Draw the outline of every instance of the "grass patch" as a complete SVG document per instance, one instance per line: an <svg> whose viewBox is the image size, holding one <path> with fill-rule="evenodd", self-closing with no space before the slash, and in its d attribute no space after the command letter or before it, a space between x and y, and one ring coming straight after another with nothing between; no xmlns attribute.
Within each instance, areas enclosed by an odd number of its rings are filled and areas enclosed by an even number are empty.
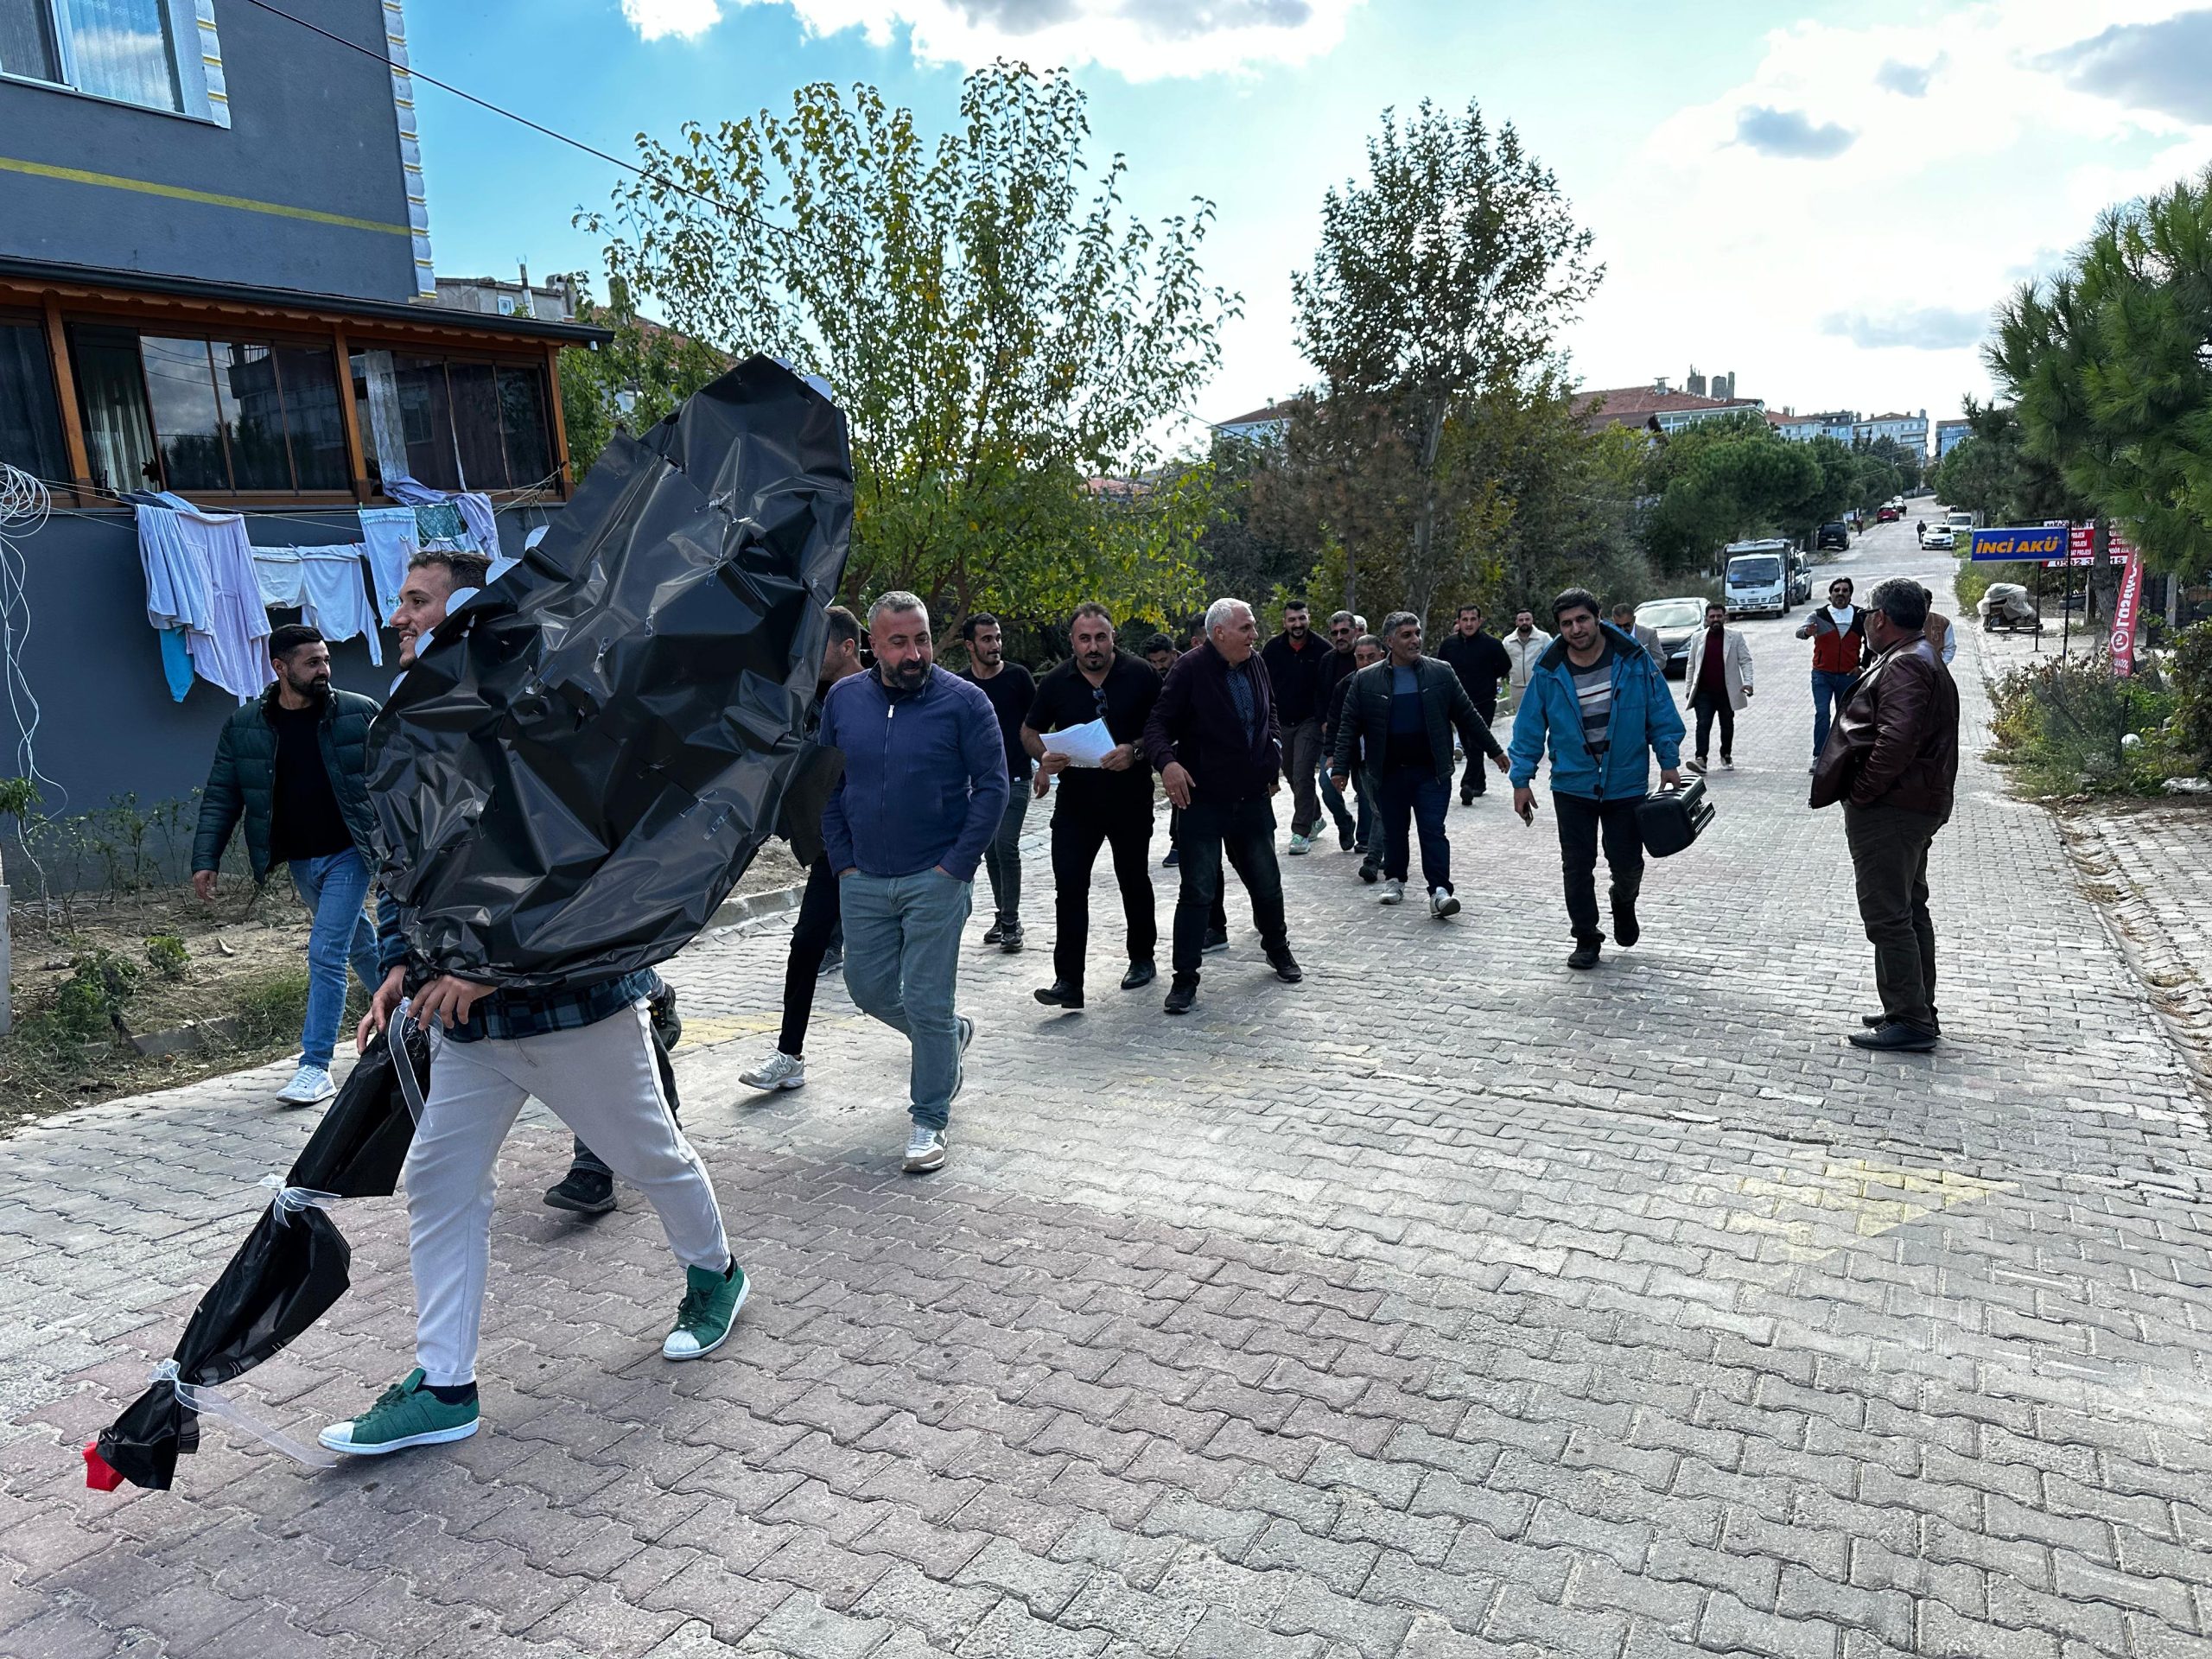
<svg viewBox="0 0 2212 1659"><path fill-rule="evenodd" d="M2188 769L2168 726L2177 700L2155 667L2145 664L2131 678L2116 678L2101 651L2072 657L2055 657L2015 670L1993 686L1992 761L2013 766L2022 784L2035 793L2159 796L2166 779Z"/></svg>

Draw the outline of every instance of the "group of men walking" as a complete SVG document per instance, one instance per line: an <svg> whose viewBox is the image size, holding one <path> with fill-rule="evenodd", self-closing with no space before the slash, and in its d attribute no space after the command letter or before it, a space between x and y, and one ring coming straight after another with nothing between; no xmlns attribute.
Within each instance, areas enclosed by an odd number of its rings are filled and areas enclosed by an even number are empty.
<svg viewBox="0 0 2212 1659"><path fill-rule="evenodd" d="M1055 920L1052 976L1037 1001L1067 1011L1086 1005L1091 874L1109 850L1123 909L1124 991L1154 982L1159 938L1151 868L1156 779L1171 807L1171 862L1179 874L1164 1011L1182 1015L1196 1005L1205 956L1225 947L1224 864L1244 886L1263 956L1277 980L1298 984L1275 849L1275 798L1292 790L1291 856L1310 854L1331 822L1386 906L1403 902L1415 841L1431 918L1458 913L1446 819L1454 785L1465 807L1486 793L1484 766L1504 772L1523 823L1535 821L1534 778L1548 757L1574 969L1596 967L1603 944L1636 945L1644 856L1637 819L1656 760L1662 785L1677 786L1685 728L1648 631L1604 621L1596 596L1572 588L1552 601L1549 633L1525 610L1501 639L1468 604L1434 656L1414 613L1393 613L1376 634L1342 612L1317 636L1300 603L1265 646L1249 603L1216 600L1188 650L1158 634L1128 653L1103 606L1080 605L1068 621L1070 657L1039 679L1005 658L1002 624L980 613L963 625L969 668L941 671L927 606L911 592L880 594L862 626L833 606L818 682L817 741L844 756L791 933L776 1052L741 1079L760 1091L801 1087L815 989L839 951L853 1004L908 1042L906 1173L942 1168L976 1023L958 1010L959 957L979 864L989 876L995 913L985 944L1023 950L1020 834L1029 802L1056 793L1050 838ZM429 1084L406 1168L418 1363L357 1418L323 1430L327 1447L365 1455L465 1438L480 1423L474 1370L499 1147L527 1097L539 1098L575 1131L575 1164L547 1202L585 1212L610 1208L618 1176L653 1203L685 1282L663 1356L695 1359L723 1343L750 1287L730 1249L709 1174L682 1132L653 1012L666 991L652 970L548 989L512 989L412 968L391 905L367 920L374 857L363 749L375 702L330 688L327 647L312 627L287 626L270 636L276 684L225 725L195 844L195 887L211 898L225 844L242 821L256 880L283 862L315 919L301 1066L279 1098L302 1105L325 1099L349 967L372 995L357 1038L365 1044L402 1008L436 1033ZM1815 640L1815 806L1840 800L1882 1005L1850 1039L1866 1048L1924 1050L1939 1039L1928 848L1951 809L1959 708L1923 588L1887 581L1860 611L1844 581L1799 637ZM1716 721L1723 766L1732 763L1733 714L1752 693L1749 651L1716 606L1687 671L1700 771ZM394 619L403 670L486 575L477 556L426 551L410 565ZM1510 746L1491 734L1501 690L1514 717ZM1610 872L1603 914L1594 878L1601 852Z"/></svg>

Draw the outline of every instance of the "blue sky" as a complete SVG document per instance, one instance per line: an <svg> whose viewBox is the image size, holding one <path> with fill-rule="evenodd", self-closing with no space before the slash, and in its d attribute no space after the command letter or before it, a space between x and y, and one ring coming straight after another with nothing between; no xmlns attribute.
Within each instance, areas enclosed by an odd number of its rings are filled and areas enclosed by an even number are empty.
<svg viewBox="0 0 2212 1659"><path fill-rule="evenodd" d="M567 0L432 5L418 0L407 15L417 67L620 156L636 134L787 106L792 88L810 80L871 81L936 130L951 113L964 67L1001 55L1069 66L1088 94L1096 150L1127 153L1132 210L1157 218L1204 194L1218 207L1205 266L1245 302L1201 411L1217 419L1298 389L1311 374L1295 350L1288 277L1311 258L1324 190L1361 169L1364 141L1384 106L1478 100L1493 120L1513 122L1594 232L1609 276L1567 341L1582 381L1596 387L1733 369L1741 391L1779 408L1926 409L1938 418L1987 385L1973 347L1989 305L2021 276L2051 267L2089 228L2096 208L2212 164L2212 11L2170 0L2020 0L1955 7L1887 0L1787 8L1742 0L1507 5L1459 0ZM596 248L569 223L576 207L605 202L614 169L424 86L419 98L436 267L453 276L596 267Z"/></svg>

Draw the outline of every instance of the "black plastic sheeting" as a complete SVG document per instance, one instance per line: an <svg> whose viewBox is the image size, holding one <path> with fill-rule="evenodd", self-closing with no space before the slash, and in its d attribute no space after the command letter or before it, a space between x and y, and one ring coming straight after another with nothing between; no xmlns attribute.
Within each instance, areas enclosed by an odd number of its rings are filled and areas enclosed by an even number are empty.
<svg viewBox="0 0 2212 1659"><path fill-rule="evenodd" d="M393 1195L416 1128L396 1070L394 1050L385 1035L372 1038L287 1176L285 1185L346 1199ZM409 1026L404 1046L413 1066L418 1096L428 1088L430 1041L422 1027Z"/></svg>
<svg viewBox="0 0 2212 1659"><path fill-rule="evenodd" d="M795 771L827 796L802 728L818 677L827 621L848 551L853 493L846 422L830 401L772 359L756 356L702 391L640 440L617 435L537 548L442 624L370 731L368 784L378 813L382 877L416 957L427 967L524 988L609 976L667 960L703 926L768 837L793 829L782 810Z"/></svg>
<svg viewBox="0 0 2212 1659"><path fill-rule="evenodd" d="M334 1224L319 1208L288 1210L272 1202L197 1307L173 1355L180 1381L190 1385L219 1386L267 1359L313 1325L347 1290L350 1249ZM173 1382L161 1380L98 1436L98 1452L110 1468L138 1486L166 1491L172 1484L177 1456L198 1447L197 1414L178 1397Z"/></svg>

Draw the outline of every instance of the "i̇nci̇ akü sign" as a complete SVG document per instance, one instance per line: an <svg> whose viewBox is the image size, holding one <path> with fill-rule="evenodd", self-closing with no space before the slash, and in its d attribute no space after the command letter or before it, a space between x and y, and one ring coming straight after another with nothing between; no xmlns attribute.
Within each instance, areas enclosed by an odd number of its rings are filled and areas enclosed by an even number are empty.
<svg viewBox="0 0 2212 1659"><path fill-rule="evenodd" d="M2068 556L2068 531L2063 525L1974 530L1971 533L1971 561L1977 562L2063 560Z"/></svg>

